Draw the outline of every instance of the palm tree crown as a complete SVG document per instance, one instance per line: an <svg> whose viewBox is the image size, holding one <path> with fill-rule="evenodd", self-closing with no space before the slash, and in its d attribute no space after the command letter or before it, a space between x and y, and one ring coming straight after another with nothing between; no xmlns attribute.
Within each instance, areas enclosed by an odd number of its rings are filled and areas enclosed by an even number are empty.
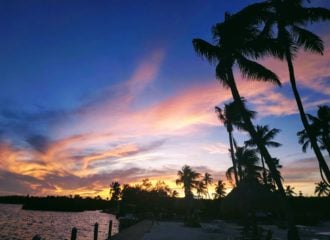
<svg viewBox="0 0 330 240"><path fill-rule="evenodd" d="M184 192L185 196L185 198L193 198L193 196L192 189L197 188L199 182L198 179L200 176L200 174L192 170L190 166L185 165L182 168L177 174L178 175L178 179L176 180L176 184L179 185L183 185Z"/></svg>
<svg viewBox="0 0 330 240"><path fill-rule="evenodd" d="M327 150L330 157L330 107L326 106L319 106L318 113L317 111L317 116L312 116L314 115L307 114L307 116L311 123L310 128L313 133L317 138L317 140L320 144L321 148ZM305 129L300 131L297 134L299 138L299 143L302 144L302 148L303 152L306 152L307 148L310 144L310 140Z"/></svg>
<svg viewBox="0 0 330 240"><path fill-rule="evenodd" d="M273 147L278 147L282 145L278 142L272 141L274 138L280 131L279 129L274 128L270 130L269 131L269 127L267 125L263 126L257 125L256 128L257 133L261 141L264 146ZM263 170L263 178L265 185L267 182L267 173L266 168L264 162L263 156L261 154L261 159ZM251 147L257 146L257 143L252 139L245 141L245 144L248 146L253 146Z"/></svg>
<svg viewBox="0 0 330 240"><path fill-rule="evenodd" d="M225 183L221 180L219 180L216 185L215 190L214 197L215 199L219 199L225 197L226 193L225 189L226 191Z"/></svg>
<svg viewBox="0 0 330 240"><path fill-rule="evenodd" d="M330 188L325 182L321 181L321 182L316 183L316 185L314 193L317 194L318 197L323 196L330 196Z"/></svg>

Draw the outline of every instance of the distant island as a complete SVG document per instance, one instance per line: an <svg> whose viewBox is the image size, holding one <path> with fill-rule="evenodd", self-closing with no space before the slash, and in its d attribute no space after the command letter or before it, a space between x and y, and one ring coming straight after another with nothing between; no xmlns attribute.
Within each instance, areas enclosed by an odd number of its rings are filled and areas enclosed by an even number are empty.
<svg viewBox="0 0 330 240"><path fill-rule="evenodd" d="M49 196L45 197L27 196L0 196L0 203L13 204L22 204L22 209L29 210L52 211L75 212L90 210L96 210L105 209L109 208L109 201L99 198L101 197L91 198L89 197L83 198L78 195L74 196Z"/></svg>

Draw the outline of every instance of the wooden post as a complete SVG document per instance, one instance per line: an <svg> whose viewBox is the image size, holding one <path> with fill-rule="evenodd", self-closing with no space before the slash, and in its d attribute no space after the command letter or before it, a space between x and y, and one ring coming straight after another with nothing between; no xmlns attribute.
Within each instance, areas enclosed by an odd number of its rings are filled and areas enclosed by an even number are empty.
<svg viewBox="0 0 330 240"><path fill-rule="evenodd" d="M94 225L94 240L97 240L98 238L98 225L97 221Z"/></svg>
<svg viewBox="0 0 330 240"><path fill-rule="evenodd" d="M110 220L109 224L108 235L108 239L106 240L111 240L112 226L112 220Z"/></svg>
<svg viewBox="0 0 330 240"><path fill-rule="evenodd" d="M77 228L73 227L72 229L71 236L71 240L76 240L77 238Z"/></svg>

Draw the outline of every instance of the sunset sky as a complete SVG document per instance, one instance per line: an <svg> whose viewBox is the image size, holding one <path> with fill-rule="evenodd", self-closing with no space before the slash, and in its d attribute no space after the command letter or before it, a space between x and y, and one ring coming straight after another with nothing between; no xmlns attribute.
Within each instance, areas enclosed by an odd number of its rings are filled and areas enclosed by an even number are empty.
<svg viewBox="0 0 330 240"><path fill-rule="evenodd" d="M177 172L185 163L200 173L210 172L215 180L225 180L225 170L231 166L228 150L228 135L214 112L214 106L221 106L231 100L230 92L222 87L214 77L214 66L197 56L192 46L192 38L201 38L211 41L211 26L222 20L225 10L234 13L253 1L198 0L162 1L141 0L137 1L120 0L76 1L35 0L31 1L0 1L0 195L17 194L45 195L54 194L108 195L108 185L115 180L121 183L135 183L144 178L155 180L164 180L176 189L174 182ZM278 74L283 84L282 88L271 85L244 79L235 71L239 90L247 100L250 108L259 112L254 123L282 129L276 140L284 145L279 149L269 149L273 156L280 159L284 184L293 186L307 195L313 194L315 183L320 180L317 162L311 150L303 154L295 133L302 128L288 80L286 64L272 59L262 59L263 63ZM300 92L307 112L315 114L318 105L330 104L330 41L329 22L311 25L310 29L321 36L325 45L325 52L323 56L301 52L295 60L296 74ZM317 0L307 6L330 7L330 1ZM240 144L249 138L246 133L235 131L235 137Z"/></svg>

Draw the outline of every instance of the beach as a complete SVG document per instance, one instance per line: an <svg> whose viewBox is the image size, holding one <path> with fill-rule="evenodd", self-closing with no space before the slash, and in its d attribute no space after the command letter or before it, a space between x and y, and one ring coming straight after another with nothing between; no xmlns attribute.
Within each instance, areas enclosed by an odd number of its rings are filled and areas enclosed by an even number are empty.
<svg viewBox="0 0 330 240"><path fill-rule="evenodd" d="M162 221L156 224L152 224L152 222L148 220L144 220L113 237L114 240L123 240L127 239L134 240L183 240L187 239L192 240L217 240L215 239L232 240L240 236L241 226L231 223L221 221L217 228L212 228L212 224L206 223L202 223L202 228L195 228L185 227L182 222L168 221ZM330 222L325 222L315 227L297 226L300 233L301 240L310 240L311 238L320 239L329 239L329 238L315 235L318 233L326 232L330 230ZM286 239L286 235L287 231L285 229L281 229L274 225L261 225L264 229L273 231L273 239Z"/></svg>

